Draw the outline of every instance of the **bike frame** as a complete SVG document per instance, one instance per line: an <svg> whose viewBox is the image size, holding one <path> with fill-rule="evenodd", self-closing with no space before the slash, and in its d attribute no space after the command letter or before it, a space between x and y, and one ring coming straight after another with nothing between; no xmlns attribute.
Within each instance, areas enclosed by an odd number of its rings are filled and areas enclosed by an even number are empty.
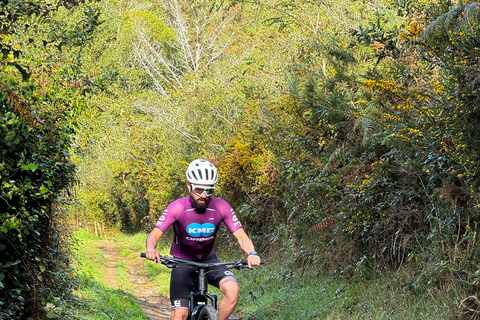
<svg viewBox="0 0 480 320"><path fill-rule="evenodd" d="M197 266L197 270L198 274L196 283L195 281L193 291L189 295L189 301L190 299L189 308L189 314L191 319L195 319L198 312L206 305L208 305L209 300L211 304L217 311L217 295L208 293L208 282L206 278L206 271L207 267L201 267Z"/></svg>

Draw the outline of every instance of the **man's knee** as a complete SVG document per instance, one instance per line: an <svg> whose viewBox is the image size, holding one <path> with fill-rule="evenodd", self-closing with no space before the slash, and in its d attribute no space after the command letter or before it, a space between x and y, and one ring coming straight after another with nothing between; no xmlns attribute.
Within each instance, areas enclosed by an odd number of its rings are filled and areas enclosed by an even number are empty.
<svg viewBox="0 0 480 320"><path fill-rule="evenodd" d="M239 288L238 284L235 279L236 278L230 277L228 278L223 279L223 280L220 284L220 289L225 296L227 296L231 298L237 299L239 295Z"/></svg>
<svg viewBox="0 0 480 320"><path fill-rule="evenodd" d="M174 309L172 312L172 320L186 320L188 315L188 309L183 309L184 308L180 309Z"/></svg>

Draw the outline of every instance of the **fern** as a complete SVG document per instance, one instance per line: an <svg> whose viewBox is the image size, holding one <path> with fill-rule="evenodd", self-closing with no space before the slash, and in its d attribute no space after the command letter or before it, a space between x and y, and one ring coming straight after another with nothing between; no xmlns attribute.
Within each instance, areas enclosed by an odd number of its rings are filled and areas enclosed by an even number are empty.
<svg viewBox="0 0 480 320"><path fill-rule="evenodd" d="M442 41L446 38L449 39L448 35L462 29L467 32L479 24L471 23L479 21L480 4L476 3L467 4L462 2L451 9L438 17L429 25L425 28L419 36L419 39L430 45L439 45L448 46L452 45L452 41Z"/></svg>
<svg viewBox="0 0 480 320"><path fill-rule="evenodd" d="M19 114L22 119L32 125L36 122L41 124L45 124L43 120L39 118L39 116L32 111L28 103L24 100L12 89L0 80L0 86L6 91L7 95L7 100L14 108Z"/></svg>
<svg viewBox="0 0 480 320"><path fill-rule="evenodd" d="M354 131L359 130L363 133L362 146L366 146L369 137L370 137L374 134L375 130L375 121L371 118L369 114L367 114L358 119L358 120L355 124L353 130Z"/></svg>
<svg viewBox="0 0 480 320"><path fill-rule="evenodd" d="M341 146L334 150L332 154L330 156L321 173L323 175L327 174L331 169L334 166L343 161L345 161L346 158L345 153L346 147L345 149L345 144L342 144Z"/></svg>

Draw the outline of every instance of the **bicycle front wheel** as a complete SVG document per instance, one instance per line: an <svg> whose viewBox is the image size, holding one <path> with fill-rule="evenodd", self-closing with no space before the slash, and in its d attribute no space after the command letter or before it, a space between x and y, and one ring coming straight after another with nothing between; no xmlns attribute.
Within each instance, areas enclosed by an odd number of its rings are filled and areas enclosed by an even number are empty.
<svg viewBox="0 0 480 320"><path fill-rule="evenodd" d="M198 315L197 320L219 320L219 316L216 309L214 307L210 306L204 306L200 311Z"/></svg>

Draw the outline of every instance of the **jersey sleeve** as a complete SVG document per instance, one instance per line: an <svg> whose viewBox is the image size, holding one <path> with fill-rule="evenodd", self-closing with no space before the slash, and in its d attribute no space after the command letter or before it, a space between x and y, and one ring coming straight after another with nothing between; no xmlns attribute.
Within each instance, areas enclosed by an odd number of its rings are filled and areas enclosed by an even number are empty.
<svg viewBox="0 0 480 320"><path fill-rule="evenodd" d="M225 224L232 234L233 233L241 228L242 230L242 225L240 221L238 219L233 209L226 201L222 200L219 199L218 208L219 208L223 218L223 220Z"/></svg>
<svg viewBox="0 0 480 320"><path fill-rule="evenodd" d="M181 213L183 209L183 204L178 199L167 206L163 212L163 213L159 218L155 226L157 228L164 232L179 218Z"/></svg>

